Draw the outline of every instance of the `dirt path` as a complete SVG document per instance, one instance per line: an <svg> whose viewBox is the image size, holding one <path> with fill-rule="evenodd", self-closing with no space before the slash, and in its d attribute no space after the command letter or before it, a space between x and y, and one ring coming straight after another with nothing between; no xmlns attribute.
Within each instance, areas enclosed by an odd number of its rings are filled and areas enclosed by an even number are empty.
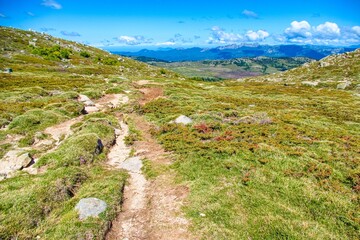
<svg viewBox="0 0 360 240"><path fill-rule="evenodd" d="M131 115L135 125L142 134L142 140L136 142L133 146L136 150L136 157L127 157L130 151L123 142L129 128L124 123L120 123L123 129L118 137L116 145L112 148L108 156L110 165L119 168L127 170L130 174L130 178L128 183L124 190L124 200L121 211L116 219L112 224L112 227L106 237L107 240L124 239L133 240L148 239L153 240L164 239L196 239L188 233L189 222L183 215L181 209L189 190L183 186L176 186L174 183L174 173L170 171L152 180L146 180L141 170L142 164L141 159L145 158L151 160L154 164L171 165L171 158L158 143L154 140L149 132L152 127L142 117L135 115Z"/></svg>

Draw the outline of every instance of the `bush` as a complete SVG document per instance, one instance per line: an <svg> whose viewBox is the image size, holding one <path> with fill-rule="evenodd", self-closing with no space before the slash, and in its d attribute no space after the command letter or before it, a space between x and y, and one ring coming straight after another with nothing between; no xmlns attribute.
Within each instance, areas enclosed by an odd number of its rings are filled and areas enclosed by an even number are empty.
<svg viewBox="0 0 360 240"><path fill-rule="evenodd" d="M89 53L86 51L81 51L80 54L80 56L87 58L89 58L91 56L90 53Z"/></svg>

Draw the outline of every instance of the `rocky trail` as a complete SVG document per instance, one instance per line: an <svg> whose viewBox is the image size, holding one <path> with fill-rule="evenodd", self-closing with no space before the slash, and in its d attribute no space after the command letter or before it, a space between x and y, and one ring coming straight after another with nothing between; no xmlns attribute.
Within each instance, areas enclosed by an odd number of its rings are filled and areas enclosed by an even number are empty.
<svg viewBox="0 0 360 240"><path fill-rule="evenodd" d="M142 171L142 159L146 159L155 164L169 165L171 162L170 156L153 138L150 133L151 125L144 119L140 116L134 114L129 117L134 121L134 124L141 133L141 140L135 142L133 146L135 150L135 156L128 156L131 150L125 145L124 140L128 132L128 127L124 122L120 121L122 129L121 134L117 136L116 143L108 155L109 165L118 168L127 170L130 176L124 191L122 210L112 224L112 226L106 237L107 240L124 239L132 240L151 239L195 239L191 235L188 230L190 224L181 211L183 205L189 190L183 186L176 186L174 183L174 174L170 171L150 180L146 179ZM162 90L158 88L140 89L144 96L140 101L140 105L162 95Z"/></svg>

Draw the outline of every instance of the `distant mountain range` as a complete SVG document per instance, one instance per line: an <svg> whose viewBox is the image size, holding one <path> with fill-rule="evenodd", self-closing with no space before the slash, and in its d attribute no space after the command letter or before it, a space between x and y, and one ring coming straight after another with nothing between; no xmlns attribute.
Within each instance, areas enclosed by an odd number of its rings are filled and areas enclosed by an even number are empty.
<svg viewBox="0 0 360 240"><path fill-rule="evenodd" d="M342 47L323 46L305 45L277 45L273 46L267 45L237 45L230 45L211 48L201 48L197 47L189 48L170 48L155 50L144 49L137 52L111 51L112 53L130 57L145 57L170 62L189 61L212 60L222 60L246 57L256 57L260 56L273 57L305 57L319 60L329 55L347 52L355 50L358 46Z"/></svg>

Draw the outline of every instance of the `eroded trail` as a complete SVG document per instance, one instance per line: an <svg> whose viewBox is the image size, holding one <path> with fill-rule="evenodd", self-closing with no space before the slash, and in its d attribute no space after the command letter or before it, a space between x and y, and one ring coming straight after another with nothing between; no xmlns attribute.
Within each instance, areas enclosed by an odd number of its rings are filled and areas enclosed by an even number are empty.
<svg viewBox="0 0 360 240"><path fill-rule="evenodd" d="M142 117L134 114L130 116L136 127L141 133L141 140L135 142L133 146L135 150L135 156L129 157L130 150L124 143L125 136L128 134L128 127L125 123L121 122L122 130L117 138L117 142L111 150L108 156L109 162L111 166L127 170L130 176L128 183L124 190L124 198L122 210L112 224L112 226L106 237L107 240L120 240L124 239L133 240L143 240L148 239L152 240L179 239L195 239L189 232L189 223L182 213L181 208L184 204L188 191L187 187L174 184L174 177L175 173L170 170L156 177L155 179L147 180L142 172L142 159L146 159L155 164L166 166L171 165L171 159L169 154L156 141L150 134L151 125L145 121ZM157 89L141 89L144 95L141 104L145 104L148 100L147 95L152 95L148 98L155 98L162 95L162 90ZM148 94L153 92L157 94Z"/></svg>
<svg viewBox="0 0 360 240"><path fill-rule="evenodd" d="M147 196L146 195L147 182L141 170L142 162L139 157L129 157L130 152L130 148L126 146L124 141L129 132L128 127L124 122L120 121L121 129L118 136L117 135L116 143L112 148L108 156L108 164L114 167L124 169L128 171L130 177L124 191L124 201L122 207L122 211L113 223L111 231L107 235L106 239L147 239L146 223L148 219L146 205Z"/></svg>

